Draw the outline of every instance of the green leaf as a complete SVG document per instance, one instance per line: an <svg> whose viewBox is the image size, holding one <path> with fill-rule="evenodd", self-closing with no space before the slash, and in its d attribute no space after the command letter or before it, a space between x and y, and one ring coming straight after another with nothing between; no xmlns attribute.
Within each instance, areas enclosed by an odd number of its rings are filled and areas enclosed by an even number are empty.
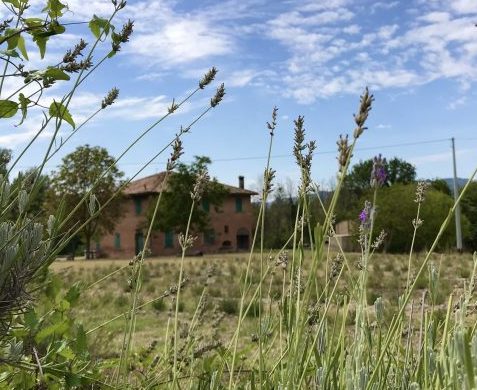
<svg viewBox="0 0 477 390"><path fill-rule="evenodd" d="M75 283L68 291L65 296L65 299L72 305L77 302L77 301L80 296L80 292L81 292L79 283Z"/></svg>
<svg viewBox="0 0 477 390"><path fill-rule="evenodd" d="M48 36L42 36L39 34L33 34L33 40L37 45L40 51L41 60L42 58L43 60L46 50L46 43L48 40Z"/></svg>
<svg viewBox="0 0 477 390"><path fill-rule="evenodd" d="M24 320L25 324L28 328L33 329L38 323L38 318L36 313L34 309L32 308L31 307L24 315Z"/></svg>
<svg viewBox="0 0 477 390"><path fill-rule="evenodd" d="M67 322L66 321L62 321L53 324L40 330L36 335L34 340L38 343L40 343L44 340L50 336L54 334L56 335L60 335L64 333L68 330L69 326Z"/></svg>
<svg viewBox="0 0 477 390"><path fill-rule="evenodd" d="M76 336L74 342L72 346L74 351L77 355L81 355L87 352L87 342L86 333L82 325L77 326Z"/></svg>
<svg viewBox="0 0 477 390"><path fill-rule="evenodd" d="M17 58L20 57L17 51L15 50L10 50L6 49L8 50L2 50L0 51L0 55L8 56Z"/></svg>
<svg viewBox="0 0 477 390"><path fill-rule="evenodd" d="M8 50L12 50L16 48L18 44L18 39L19 41L20 34L18 34L18 29L7 29L5 32L5 33L7 37L9 36L11 37L7 39L8 46Z"/></svg>
<svg viewBox="0 0 477 390"><path fill-rule="evenodd" d="M53 101L50 106L49 111L50 116L55 117L61 118L62 119L69 123L73 128L74 129L75 128L75 124L71 115L67 108L59 102Z"/></svg>
<svg viewBox="0 0 477 390"><path fill-rule="evenodd" d="M48 15L52 18L55 19L62 16L63 14L63 9L66 8L66 5L61 3L59 0L48 0L47 4L45 8L43 8L42 12L48 11Z"/></svg>
<svg viewBox="0 0 477 390"><path fill-rule="evenodd" d="M18 103L15 102L10 100L0 100L0 118L8 118L13 117L16 113L18 109Z"/></svg>
<svg viewBox="0 0 477 390"><path fill-rule="evenodd" d="M97 17L95 14L89 23L89 27L94 36L98 39L99 39L103 31L106 35L108 35L111 27L111 25L107 19Z"/></svg>
<svg viewBox="0 0 477 390"><path fill-rule="evenodd" d="M18 126L22 124L26 118L27 114L27 109L28 105L31 101L31 100L25 97L23 93L20 93L19 95L20 109L21 107L22 117L20 123L19 123L15 126Z"/></svg>
<svg viewBox="0 0 477 390"><path fill-rule="evenodd" d="M81 376L75 373L69 372L68 371L65 375L65 383L67 386L67 388L74 388L81 385Z"/></svg>
<svg viewBox="0 0 477 390"><path fill-rule="evenodd" d="M17 46L20 51L21 52L23 57L27 60L29 59L28 56L25 43L25 40L23 36L19 36Z"/></svg>
<svg viewBox="0 0 477 390"><path fill-rule="evenodd" d="M48 67L46 71L45 71L43 75L47 77L50 77L56 80L66 80L66 81L70 80L70 76L60 69L53 67Z"/></svg>
<svg viewBox="0 0 477 390"><path fill-rule="evenodd" d="M58 275L57 275L52 274L50 278L49 282L45 290L46 296L52 300L56 300L57 297L60 291L62 286L62 282Z"/></svg>

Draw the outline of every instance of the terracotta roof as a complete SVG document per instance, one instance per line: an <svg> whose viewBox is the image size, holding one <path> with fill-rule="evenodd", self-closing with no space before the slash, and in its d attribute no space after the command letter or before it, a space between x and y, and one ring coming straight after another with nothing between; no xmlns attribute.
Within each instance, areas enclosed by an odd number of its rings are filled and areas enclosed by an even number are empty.
<svg viewBox="0 0 477 390"><path fill-rule="evenodd" d="M156 174L152 175L133 181L132 180L123 192L127 195L133 195L154 193L158 193L164 190L163 181L165 176L165 172L161 172ZM258 195L256 192L245 189L240 188L221 183L229 192L230 194L237 195Z"/></svg>

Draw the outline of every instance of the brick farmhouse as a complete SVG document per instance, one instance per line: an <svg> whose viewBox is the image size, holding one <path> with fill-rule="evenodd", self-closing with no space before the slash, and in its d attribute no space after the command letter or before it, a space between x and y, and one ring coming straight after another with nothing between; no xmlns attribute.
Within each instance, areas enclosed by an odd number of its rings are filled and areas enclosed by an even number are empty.
<svg viewBox="0 0 477 390"><path fill-rule="evenodd" d="M212 253L232 251L248 250L251 244L252 234L254 227L254 218L251 203L251 196L258 194L244 188L244 178L240 175L238 187L222 184L229 192L218 211L204 200L200 206L210 214L210 229L206 232L199 233L194 245L190 253ZM130 258L142 250L148 226L147 219L147 213L152 202L155 202L159 193L165 190L163 180L166 173L162 172L131 182L124 191L124 216L117 222L114 232L101 238L97 245L97 250L101 255L113 258ZM181 251L177 234L172 231L165 232L153 231L148 247L152 256L175 255Z"/></svg>

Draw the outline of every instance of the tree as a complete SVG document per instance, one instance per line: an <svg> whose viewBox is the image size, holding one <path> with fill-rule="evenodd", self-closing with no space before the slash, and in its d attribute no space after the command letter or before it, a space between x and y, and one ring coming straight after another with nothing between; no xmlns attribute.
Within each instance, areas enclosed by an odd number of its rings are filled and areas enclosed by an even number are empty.
<svg viewBox="0 0 477 390"><path fill-rule="evenodd" d="M287 241L293 232L295 225L295 217L297 206L297 199L293 196L291 187L286 190L282 184L280 184L275 188L273 201L268 204L265 214L264 241L264 246L268 248L281 248Z"/></svg>
<svg viewBox="0 0 477 390"><path fill-rule="evenodd" d="M432 188L443 193L447 195L452 196L452 192L448 185L446 181L442 179L435 179L431 181L431 184Z"/></svg>
<svg viewBox="0 0 477 390"><path fill-rule="evenodd" d="M368 159L355 164L351 169L350 173L345 177L337 209L337 216L338 220L352 218L350 212L360 206L359 202L361 198L371 187L370 179L373 167L373 159ZM385 170L387 178L385 185L390 186L397 183L408 184L415 182L416 178L416 172L415 168L412 164L394 156L385 166Z"/></svg>
<svg viewBox="0 0 477 390"><path fill-rule="evenodd" d="M387 179L385 184L389 186L396 183L407 184L415 182L416 178L416 169L412 164L396 157L395 157L388 161L385 167ZM358 193L361 193L371 187L370 182L371 174L373 166L373 159L369 159L364 161L361 161L353 166L350 172L345 179L345 186L350 189Z"/></svg>
<svg viewBox="0 0 477 390"><path fill-rule="evenodd" d="M469 234L465 242L467 247L473 251L477 250L477 182L470 183L468 188L462 199L462 210L463 214L471 223L469 230Z"/></svg>
<svg viewBox="0 0 477 390"><path fill-rule="evenodd" d="M192 204L191 194L198 174L205 169L211 162L210 158L203 156L195 156L194 162L189 165L183 163L179 163L176 170L169 175L167 185L167 190L163 193L159 207L158 214L153 227L158 230L165 231L185 232ZM193 231L199 232L203 232L207 230L209 226L209 215L207 210L213 206L218 211L227 193L226 188L214 179L208 181L202 199L201 204L195 206L191 219L191 227ZM156 202L152 202L149 213L150 220Z"/></svg>
<svg viewBox="0 0 477 390"><path fill-rule="evenodd" d="M387 233L384 248L392 252L405 252L409 251L414 228L412 222L416 215L417 205L414 201L415 197L416 185L396 184L378 191L377 204L377 212L374 231L376 236L382 229ZM417 232L414 248L417 251L429 248L435 238L453 203L453 199L448 195L431 188L426 193L424 202L421 207L420 218L423 222ZM439 249L447 249L455 246L455 230L454 225L450 224L442 236L438 246ZM469 222L467 218L462 217L463 236L468 238L469 230ZM362 198L362 205L366 198ZM360 211L356 210L355 215Z"/></svg>
<svg viewBox="0 0 477 390"><path fill-rule="evenodd" d="M99 181L94 190L94 197L85 202L75 211L73 216L66 225L68 229L86 224L80 234L80 238L84 239L87 257L89 259L92 239L113 231L117 220L122 214L122 203L121 196L117 196L103 209L99 215L91 219L91 202L96 208L111 198L119 188L123 174L114 164L115 160L105 148L86 145L79 147L73 152L64 157L58 171L54 172L51 181L51 189L48 196L50 209L57 209L60 199L64 202L66 214L70 213L88 193L95 183Z"/></svg>

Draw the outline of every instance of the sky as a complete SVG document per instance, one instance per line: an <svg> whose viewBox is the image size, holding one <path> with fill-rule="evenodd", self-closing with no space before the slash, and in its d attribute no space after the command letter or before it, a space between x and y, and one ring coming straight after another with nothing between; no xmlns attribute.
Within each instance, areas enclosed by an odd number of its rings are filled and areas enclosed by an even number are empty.
<svg viewBox="0 0 477 390"><path fill-rule="evenodd" d="M164 170L169 151L162 153L147 168L142 165L169 143L181 126L186 127L206 109L218 85L223 82L227 91L223 102L199 120L183 138L185 155L181 159L188 164L197 154L211 157L210 174L225 183L237 186L237 176L244 175L247 188L257 189L264 171L270 138L266 123L270 121L273 107L279 107L271 157L271 167L276 170L276 183L298 183L299 171L292 154L294 118L304 115L307 140L316 140L318 147L313 159L312 179L326 190L336 182L337 161L336 142L340 134L353 134L353 114L358 108L360 95L367 85L375 98L367 129L359 140L353 162L368 159L380 153L387 158L398 157L415 164L419 178L452 177L451 137L455 138L458 177L469 177L477 166L477 0L414 0L390 1L351 0L277 1L252 0L196 1L130 0L113 22L118 28L129 19L134 20L134 34L117 56L104 62L77 90L70 109L77 126L95 111L110 88L120 89L120 99L77 132L45 166L48 171L54 170L66 154L83 144L104 146L114 156L119 156L138 135L165 114L172 101L178 102L195 89L204 73L214 65L219 71L213 84L197 93L177 111L149 133L117 163L128 177L141 177ZM85 24L68 25L65 35L50 38L45 59L41 61L33 42L26 40L30 61L25 61L25 69L42 69L61 60L65 52L83 38L91 44L95 40ZM4 121L0 129L0 146L11 148L16 158L36 133L43 116L41 109L29 111L27 120L18 128L19 117ZM110 1L70 0L65 18L67 22L88 22L94 14L108 19L113 9ZM39 164L50 142L53 129L46 129L23 156L13 172ZM71 82L56 84L44 92L40 102L46 106L67 91ZM2 100L18 87L17 81L8 79L2 91ZM93 62L111 50L108 40L97 47ZM44 1L32 0L31 16L42 7ZM64 140L72 131L66 123L59 134ZM7 17L4 6L0 11L0 17Z"/></svg>

